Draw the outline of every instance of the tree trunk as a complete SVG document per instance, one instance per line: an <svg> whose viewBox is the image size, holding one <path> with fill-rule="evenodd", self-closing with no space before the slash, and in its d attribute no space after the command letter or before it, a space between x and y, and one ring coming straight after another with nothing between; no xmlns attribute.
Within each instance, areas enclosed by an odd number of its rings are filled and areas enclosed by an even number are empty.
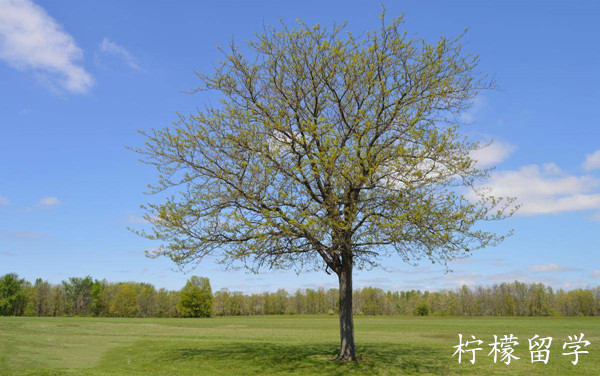
<svg viewBox="0 0 600 376"><path fill-rule="evenodd" d="M352 292L352 259L350 255L349 257L342 257L342 266L338 274L339 280L339 305L340 327L341 346L337 361L356 361L354 338L353 309Z"/></svg>

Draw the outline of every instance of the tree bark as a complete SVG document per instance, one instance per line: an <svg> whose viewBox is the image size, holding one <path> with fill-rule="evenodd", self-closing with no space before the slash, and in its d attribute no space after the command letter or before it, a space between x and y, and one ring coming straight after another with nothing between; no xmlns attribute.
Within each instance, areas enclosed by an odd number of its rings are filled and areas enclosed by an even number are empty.
<svg viewBox="0 0 600 376"><path fill-rule="evenodd" d="M341 345L339 354L336 361L356 361L354 338L353 309L352 292L352 256L342 256L342 265L338 273L339 281L339 308Z"/></svg>

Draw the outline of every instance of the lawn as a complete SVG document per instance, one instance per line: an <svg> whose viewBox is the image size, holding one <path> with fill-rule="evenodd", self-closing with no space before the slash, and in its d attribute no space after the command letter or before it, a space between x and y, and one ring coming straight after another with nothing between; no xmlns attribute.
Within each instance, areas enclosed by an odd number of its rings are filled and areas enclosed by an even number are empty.
<svg viewBox="0 0 600 376"><path fill-rule="evenodd" d="M256 316L252 317L221 317L206 319L152 319L0 317L0 375L277 375L288 374L311 375L392 375L415 374L442 375L600 375L600 318L530 318L380 317L361 316L355 318L357 349L361 361L355 364L340 364L329 361L335 354L338 343L338 322L336 316ZM501 336L512 333L520 339L514 354L521 358L508 365L501 363L494 364L492 357L487 357L494 334ZM473 335L485 341L474 365L469 362L470 354L465 354L461 365L451 356L458 341L458 334ZM549 364L531 363L527 340L535 334L553 337ZM568 335L582 332L591 343L575 367L570 361L574 357L562 355L562 346Z"/></svg>

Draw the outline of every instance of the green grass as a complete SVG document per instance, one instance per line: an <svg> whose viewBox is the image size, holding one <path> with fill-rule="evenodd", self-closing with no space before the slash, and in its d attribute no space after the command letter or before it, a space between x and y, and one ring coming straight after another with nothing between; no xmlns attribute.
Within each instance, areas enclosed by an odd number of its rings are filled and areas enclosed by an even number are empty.
<svg viewBox="0 0 600 376"><path fill-rule="evenodd" d="M252 317L222 317L207 319L123 319L101 318L38 318L0 317L0 375L280 375L285 374L314 375L392 375L415 374L444 375L600 375L600 318L515 318L391 317L355 317L355 334L360 362L355 364L340 364L328 360L334 357L338 344L338 322L336 316L256 316ZM494 334L501 336L510 333L518 336L520 344L514 353L521 358L507 366L503 363L494 364L492 358L487 356ZM464 358L461 365L451 356L458 341L458 333L473 335L484 340L484 350L477 352L477 363L473 365ZM536 334L554 337L549 364L530 363L527 339ZM571 357L561 355L563 341L570 335L581 332L591 344L576 366L571 365Z"/></svg>

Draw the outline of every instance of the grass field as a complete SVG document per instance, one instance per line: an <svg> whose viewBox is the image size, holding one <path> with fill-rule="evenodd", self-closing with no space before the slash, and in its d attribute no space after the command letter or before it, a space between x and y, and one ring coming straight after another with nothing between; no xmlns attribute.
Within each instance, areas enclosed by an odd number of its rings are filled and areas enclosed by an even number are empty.
<svg viewBox="0 0 600 376"><path fill-rule="evenodd" d="M251 317L220 317L208 319L123 319L101 318L40 318L0 317L0 375L275 375L288 374L311 375L391 375L414 374L445 375L600 375L600 318L529 318L359 317L355 318L357 350L361 360L358 364L339 364L328 360L334 356L338 343L338 322L336 316L255 316ZM487 357L494 334L501 336L511 333L517 335L520 343L515 352L521 359L510 364L494 363L492 357ZM475 366L468 361L470 355L466 353L461 365L451 356L458 341L458 333L475 336L484 341L484 350L478 352ZM531 363L527 339L535 334L553 337L549 364ZM570 363L571 357L562 355L562 345L567 336L581 332L591 342L575 367Z"/></svg>

